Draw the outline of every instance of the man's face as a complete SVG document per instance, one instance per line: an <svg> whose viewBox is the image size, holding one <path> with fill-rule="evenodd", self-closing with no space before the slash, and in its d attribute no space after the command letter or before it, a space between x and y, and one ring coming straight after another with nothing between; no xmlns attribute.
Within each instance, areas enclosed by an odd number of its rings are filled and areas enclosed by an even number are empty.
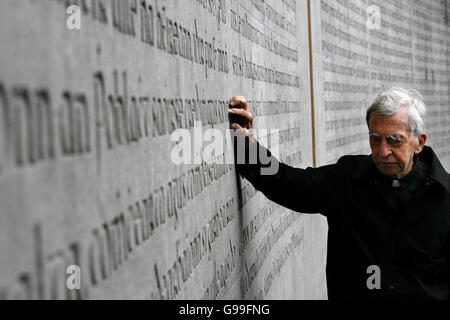
<svg viewBox="0 0 450 320"><path fill-rule="evenodd" d="M369 121L370 135L370 144L372 152L372 157L375 164L380 172L385 175L393 178L400 179L411 171L413 164L413 155L421 152L426 140L426 135L422 132L417 138L410 132L408 112L407 107L400 107L398 112L392 116L384 117L376 113L372 114Z"/></svg>

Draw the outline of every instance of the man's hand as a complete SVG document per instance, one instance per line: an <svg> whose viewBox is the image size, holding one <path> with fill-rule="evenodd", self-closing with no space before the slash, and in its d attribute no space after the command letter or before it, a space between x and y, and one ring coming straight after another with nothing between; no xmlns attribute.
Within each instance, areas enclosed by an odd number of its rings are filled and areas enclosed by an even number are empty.
<svg viewBox="0 0 450 320"><path fill-rule="evenodd" d="M253 143L255 142L252 132L254 116L252 114L249 110L245 97L240 96L236 96L231 99L229 104L230 128L236 130L236 133L250 138L250 142Z"/></svg>

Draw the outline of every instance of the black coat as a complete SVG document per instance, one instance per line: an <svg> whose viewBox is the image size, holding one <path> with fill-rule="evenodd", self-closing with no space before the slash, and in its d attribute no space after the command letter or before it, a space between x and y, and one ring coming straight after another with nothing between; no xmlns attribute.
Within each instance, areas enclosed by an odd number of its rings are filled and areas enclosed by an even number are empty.
<svg viewBox="0 0 450 320"><path fill-rule="evenodd" d="M260 175L260 165L238 165L239 172L253 184L255 188L273 201L292 210L305 213L320 213L327 218L329 229L326 273L329 299L449 299L450 280L450 176L444 169L433 151L430 147L425 147L416 159L412 172L399 181L403 184L401 188L393 188L391 179L381 174L375 166L370 156L344 156L335 164L317 168L299 169L280 163L277 174L269 176ZM379 266L381 281L381 289L369 289L367 282L374 273L368 266ZM270 156L270 152L260 146ZM277 161L273 156L271 161Z"/></svg>

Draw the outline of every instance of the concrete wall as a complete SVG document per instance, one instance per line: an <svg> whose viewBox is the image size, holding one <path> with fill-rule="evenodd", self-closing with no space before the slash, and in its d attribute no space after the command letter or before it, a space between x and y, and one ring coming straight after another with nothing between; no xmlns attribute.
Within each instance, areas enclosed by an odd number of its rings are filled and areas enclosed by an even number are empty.
<svg viewBox="0 0 450 320"><path fill-rule="evenodd" d="M0 5L0 225L0 299L325 299L326 220L318 215L295 213L272 203L236 174L234 164L216 161L230 156L225 148L213 164L197 155L212 144L206 139L202 149L194 149L190 163L178 164L172 160L179 143L176 133L189 133L193 140L216 128L226 140L228 124L228 100L235 95L245 95L255 116L255 126L263 143L278 151L280 160L301 167L330 163L347 153L368 153L364 115L365 107L381 88L397 84L416 88L423 93L430 108L429 118L430 142L449 169L449 34L447 1L401 1L389 4L383 1L223 0L97 0L63 1L1 0ZM381 29L366 28L367 7L374 4L381 10ZM81 267L81 290L67 290L67 280L74 280L66 271L71 264ZM72 16L65 11L71 3L81 7L81 30L67 28Z"/></svg>
<svg viewBox="0 0 450 320"><path fill-rule="evenodd" d="M446 168L450 170L450 118L449 101L450 97L449 26L449 2L440 0L428 1L343 1L322 0L311 1L313 16L312 23L314 36L312 40L313 44L315 108L316 120L316 143L318 164L334 163L342 154L370 154L370 149L367 140L367 126L365 120L365 110L376 95L385 89L395 86L416 89L423 95L428 111L425 121L428 138L427 144L433 147Z"/></svg>

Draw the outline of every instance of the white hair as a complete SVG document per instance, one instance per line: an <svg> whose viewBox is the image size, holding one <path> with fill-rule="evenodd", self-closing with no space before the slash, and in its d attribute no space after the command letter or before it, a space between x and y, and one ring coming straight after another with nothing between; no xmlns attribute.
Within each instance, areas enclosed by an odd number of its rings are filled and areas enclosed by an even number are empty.
<svg viewBox="0 0 450 320"><path fill-rule="evenodd" d="M405 106L408 107L408 112L410 123L410 132L416 137L423 132L424 126L424 117L426 114L426 107L423 101L423 96L417 91L413 89L406 89L397 87L393 87L379 94L367 110L366 119L367 125L369 126L370 117L372 113L376 113L382 116L390 116L396 114L401 106Z"/></svg>

